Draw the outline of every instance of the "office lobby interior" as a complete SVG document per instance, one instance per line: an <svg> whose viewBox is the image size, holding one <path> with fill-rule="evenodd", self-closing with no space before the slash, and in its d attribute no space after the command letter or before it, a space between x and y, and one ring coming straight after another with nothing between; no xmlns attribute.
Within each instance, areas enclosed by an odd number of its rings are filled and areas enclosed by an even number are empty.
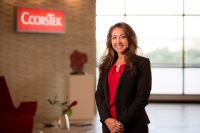
<svg viewBox="0 0 200 133"><path fill-rule="evenodd" d="M63 133L67 132L76 133L102 133L102 127L96 105L95 100L95 96L99 75L98 67L106 47L107 34L110 26L118 22L126 22L133 28L137 35L139 49L136 54L149 58L151 63L152 83L152 87L148 105L145 108L150 119L149 128L149 133L200 133L200 43L200 1L196 0L175 0L171 1L167 0L0 0L0 102L0 132L11 133ZM70 109L67 114L69 122L68 128L60 128L58 122L63 113L62 106L57 104L67 102L68 105L76 102ZM56 105L51 103L52 100L57 101Z"/></svg>

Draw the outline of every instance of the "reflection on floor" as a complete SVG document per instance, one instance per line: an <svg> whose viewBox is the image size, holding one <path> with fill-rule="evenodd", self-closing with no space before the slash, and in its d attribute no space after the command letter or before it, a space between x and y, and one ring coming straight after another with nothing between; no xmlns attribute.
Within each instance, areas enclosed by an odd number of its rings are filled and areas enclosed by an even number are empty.
<svg viewBox="0 0 200 133"><path fill-rule="evenodd" d="M149 125L149 133L200 133L200 104L182 103L150 103L146 108L148 114L151 122ZM99 116L97 115L95 120L96 126L96 131L95 129L94 133L102 133L101 128L101 124L99 121Z"/></svg>

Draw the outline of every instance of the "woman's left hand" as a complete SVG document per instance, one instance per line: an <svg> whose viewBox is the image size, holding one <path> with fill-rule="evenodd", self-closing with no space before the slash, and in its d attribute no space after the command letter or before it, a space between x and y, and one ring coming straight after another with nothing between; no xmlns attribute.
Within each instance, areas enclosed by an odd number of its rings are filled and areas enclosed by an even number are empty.
<svg viewBox="0 0 200 133"><path fill-rule="evenodd" d="M116 121L115 125L112 129L110 133L123 133L124 129L123 125L118 121Z"/></svg>

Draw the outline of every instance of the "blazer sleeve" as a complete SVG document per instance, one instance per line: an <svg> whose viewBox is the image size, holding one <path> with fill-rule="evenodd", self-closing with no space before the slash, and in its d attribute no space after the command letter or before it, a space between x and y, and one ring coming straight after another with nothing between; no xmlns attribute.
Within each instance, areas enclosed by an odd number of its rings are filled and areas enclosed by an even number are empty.
<svg viewBox="0 0 200 133"><path fill-rule="evenodd" d="M127 122L132 121L133 121L135 117L141 113L143 111L144 111L145 106L148 104L151 88L152 77L151 76L151 71L150 60L147 58L146 58L143 57L138 60L138 65L137 86L136 90L137 88L136 96L134 100L121 114L118 118L118 119L124 126Z"/></svg>
<svg viewBox="0 0 200 133"><path fill-rule="evenodd" d="M100 119L100 120L103 124L104 122L107 118L111 118L111 114L110 116L108 105L106 103L109 101L106 101L107 95L106 97L107 92L104 91L106 91L105 88L103 90L103 86L106 84L104 83L103 85L103 82L106 82L104 78L104 81L99 81L97 85L97 89L95 93L95 98L98 111L99 111Z"/></svg>

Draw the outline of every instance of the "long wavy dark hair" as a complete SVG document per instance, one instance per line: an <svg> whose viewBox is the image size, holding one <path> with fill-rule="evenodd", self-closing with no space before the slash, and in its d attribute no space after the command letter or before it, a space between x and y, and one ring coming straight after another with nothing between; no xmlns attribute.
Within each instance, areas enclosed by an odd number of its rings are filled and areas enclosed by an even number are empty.
<svg viewBox="0 0 200 133"><path fill-rule="evenodd" d="M106 49L103 56L102 56L100 65L99 66L99 79L100 81L103 77L103 74L105 70L110 69L111 66L115 63L118 58L118 55L116 51L112 48L111 39L111 35L113 30L117 27L121 28L123 29L128 40L129 45L128 48L125 53L125 60L126 66L132 75L136 75L137 71L136 63L136 59L137 55L136 55L138 47L138 43L136 34L134 30L133 30L131 26L126 23L122 22L119 22L110 27L109 32L108 30L106 45Z"/></svg>

